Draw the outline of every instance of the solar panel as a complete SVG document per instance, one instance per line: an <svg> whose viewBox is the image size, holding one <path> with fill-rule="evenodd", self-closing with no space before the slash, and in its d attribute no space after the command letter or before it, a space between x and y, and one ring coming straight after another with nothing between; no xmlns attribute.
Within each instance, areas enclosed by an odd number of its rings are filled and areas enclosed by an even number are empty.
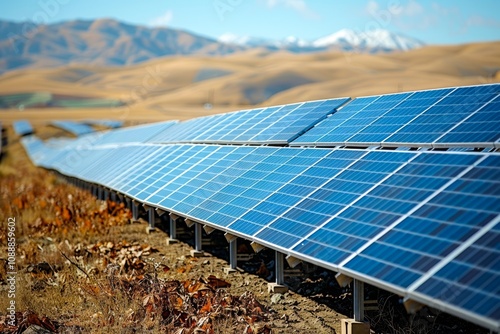
<svg viewBox="0 0 500 334"><path fill-rule="evenodd" d="M92 145L120 144L127 143L142 143L146 142L151 138L156 135L169 132L174 125L177 124L177 121L167 121L163 122L153 123L129 127L126 127L101 133L101 136L94 141Z"/></svg>
<svg viewBox="0 0 500 334"><path fill-rule="evenodd" d="M79 136L93 132L95 132L93 128L85 124L71 121L53 121L50 123L54 126L69 132L77 136Z"/></svg>
<svg viewBox="0 0 500 334"><path fill-rule="evenodd" d="M205 117L173 126L168 123L87 135L76 139L52 140L44 143L35 137L24 137L22 142L34 164L114 189L136 200L247 239L300 259L331 269L451 313L495 330L499 329L500 267L500 153L468 151L463 142L476 145L480 134L492 144L494 129L486 125L497 116L497 84L358 98L334 113L335 100L264 108L252 111ZM333 112L330 117L299 138L305 138L328 122L333 127L324 135L346 144L345 138L368 141L386 136L381 143L388 142L387 131L403 135L414 135L415 141L401 146L399 150L221 145L200 144L205 141L236 143L240 140L256 143L286 142L303 130L302 126ZM449 140L455 151L443 152L409 149L422 138L426 126L430 148L448 136L466 134L458 140ZM150 143L160 137L179 144ZM473 126L484 126L485 131L472 131ZM293 130L280 125L287 123Z"/></svg>
<svg viewBox="0 0 500 334"><path fill-rule="evenodd" d="M486 229L469 247L465 248L420 284L416 285L411 292L412 297L445 310L449 304L459 309L461 314L466 314L473 321L487 323L493 328L498 325L497 321L500 317L500 300L499 281L498 277L500 272L500 225L497 218L495 223L491 223L492 227Z"/></svg>
<svg viewBox="0 0 500 334"><path fill-rule="evenodd" d="M272 107L255 109L204 117L181 123L175 126L171 131L162 133L152 138L150 142L167 143L260 143L286 144L294 139L331 113L337 108L348 101L348 97L335 99L308 102Z"/></svg>
<svg viewBox="0 0 500 334"><path fill-rule="evenodd" d="M500 111L497 97L500 93L500 84L451 88L357 98L341 108L335 113L294 141L291 145L338 146L418 146L441 147L459 146L474 147L493 147L495 142L500 138Z"/></svg>
<svg viewBox="0 0 500 334"><path fill-rule="evenodd" d="M96 125L110 128L114 129L119 128L123 126L123 121L113 120L86 120L85 123L89 125Z"/></svg>
<svg viewBox="0 0 500 334"><path fill-rule="evenodd" d="M14 132L20 136L24 136L30 134L32 134L34 131L29 121L25 120L18 120L20 121L15 121L13 124Z"/></svg>

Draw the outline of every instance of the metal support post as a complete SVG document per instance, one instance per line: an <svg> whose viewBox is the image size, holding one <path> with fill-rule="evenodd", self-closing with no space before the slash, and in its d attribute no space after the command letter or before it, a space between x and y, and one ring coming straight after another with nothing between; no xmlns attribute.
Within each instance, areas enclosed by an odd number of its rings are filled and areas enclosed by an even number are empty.
<svg viewBox="0 0 500 334"><path fill-rule="evenodd" d="M202 225L198 223L196 223L195 226L195 250L197 251L201 251L202 249Z"/></svg>
<svg viewBox="0 0 500 334"><path fill-rule="evenodd" d="M169 229L170 239L176 239L176 232L177 228L176 219L170 217L170 225Z"/></svg>
<svg viewBox="0 0 500 334"><path fill-rule="evenodd" d="M237 237L229 242L229 251L230 265L230 269L234 269L233 270L237 268Z"/></svg>
<svg viewBox="0 0 500 334"><path fill-rule="evenodd" d="M195 249L190 252L192 257L201 257L205 254L202 250L202 225L198 223L194 223L195 233Z"/></svg>
<svg viewBox="0 0 500 334"><path fill-rule="evenodd" d="M284 282L284 257L282 253L277 251L275 253L275 270L276 284L282 285Z"/></svg>
<svg viewBox="0 0 500 334"><path fill-rule="evenodd" d="M146 230L148 234L154 231L155 231L155 210L153 207L149 207L148 210L148 218L149 224Z"/></svg>
<svg viewBox="0 0 500 334"><path fill-rule="evenodd" d="M359 322L363 322L364 320L364 283L356 279L354 279L353 284L353 300L354 306L353 304L354 312L354 320Z"/></svg>
<svg viewBox="0 0 500 334"><path fill-rule="evenodd" d="M275 283L269 283L268 286L268 291L271 293L284 293L288 291L288 287L284 285L284 261L285 261L283 253L276 251L275 252Z"/></svg>
<svg viewBox="0 0 500 334"><path fill-rule="evenodd" d="M138 208L138 204L132 201L132 217L133 215L132 219L133 221L137 221L139 217Z"/></svg>

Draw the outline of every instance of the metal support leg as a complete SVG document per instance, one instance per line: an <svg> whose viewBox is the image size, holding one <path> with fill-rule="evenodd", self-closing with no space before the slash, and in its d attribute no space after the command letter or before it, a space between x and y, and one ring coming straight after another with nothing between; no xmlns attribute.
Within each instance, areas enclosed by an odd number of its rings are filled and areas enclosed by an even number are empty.
<svg viewBox="0 0 500 334"><path fill-rule="evenodd" d="M176 235L177 226L176 221L177 218L170 215L169 220L169 237L167 240L167 245L178 243L178 241Z"/></svg>
<svg viewBox="0 0 500 334"><path fill-rule="evenodd" d="M169 231L170 235L170 239L176 239L176 231L177 229L176 219L173 219L171 216L170 219L170 229Z"/></svg>
<svg viewBox="0 0 500 334"><path fill-rule="evenodd" d="M230 264L230 268L234 270L237 268L237 239L236 239L229 241L229 250Z"/></svg>
<svg viewBox="0 0 500 334"><path fill-rule="evenodd" d="M133 222L137 221L139 217L138 208L138 204L133 202L132 200L132 217L133 215L132 220Z"/></svg>
<svg viewBox="0 0 500 334"><path fill-rule="evenodd" d="M151 207L152 208L148 208L148 218L149 225L146 230L148 234L154 231L155 231L155 209Z"/></svg>
<svg viewBox="0 0 500 334"><path fill-rule="evenodd" d="M102 187L98 186L98 194L97 198L100 200L103 200L103 191Z"/></svg>
<svg viewBox="0 0 500 334"><path fill-rule="evenodd" d="M201 251L202 249L202 225L198 223L196 223L195 226L195 250L197 251Z"/></svg>
<svg viewBox="0 0 500 334"><path fill-rule="evenodd" d="M354 307L353 305L354 311L354 320L359 322L363 322L364 320L364 283L358 280L354 279L353 284L353 297Z"/></svg>
<svg viewBox="0 0 500 334"><path fill-rule="evenodd" d="M275 253L275 270L276 284L282 285L284 282L284 257L282 253L277 251Z"/></svg>
<svg viewBox="0 0 500 334"><path fill-rule="evenodd" d="M103 201L107 201L109 197L109 191L107 189L103 189Z"/></svg>
<svg viewBox="0 0 500 334"><path fill-rule="evenodd" d="M115 192L111 191L111 201L116 202L117 202L117 196Z"/></svg>
<svg viewBox="0 0 500 334"><path fill-rule="evenodd" d="M202 225L198 223L195 223L195 250L191 250L191 256L196 257L200 257L204 255L203 251L202 250Z"/></svg>
<svg viewBox="0 0 500 334"><path fill-rule="evenodd" d="M275 283L269 283L268 286L268 291L271 293L284 293L288 291L288 289L284 284L284 261L285 261L283 253L276 251L275 252Z"/></svg>

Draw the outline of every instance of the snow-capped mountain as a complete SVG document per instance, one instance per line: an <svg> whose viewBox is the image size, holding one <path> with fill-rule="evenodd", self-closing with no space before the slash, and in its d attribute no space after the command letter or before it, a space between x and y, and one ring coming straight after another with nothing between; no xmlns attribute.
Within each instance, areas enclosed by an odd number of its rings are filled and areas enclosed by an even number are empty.
<svg viewBox="0 0 500 334"><path fill-rule="evenodd" d="M343 29L335 33L312 41L307 41L294 36L290 36L282 40L272 40L247 36L239 36L232 34L224 34L219 38L219 42L241 46L248 48L263 47L274 50L279 49L283 49L294 52L311 52L332 49L339 49L347 51L378 52L405 51L421 47L425 44L416 39L381 29L366 31L356 31L349 29Z"/></svg>
<svg viewBox="0 0 500 334"><path fill-rule="evenodd" d="M389 31L381 29L357 32L349 29L342 29L340 31L313 41L312 46L319 47L340 46L344 49L355 49L386 50L388 51L395 50L405 51L421 47L425 44L417 39L393 33Z"/></svg>
<svg viewBox="0 0 500 334"><path fill-rule="evenodd" d="M257 47L265 45L272 45L273 41L268 39L254 37L248 36L239 36L231 33L222 34L218 39L219 42L227 44L232 44L240 46L249 47Z"/></svg>
<svg viewBox="0 0 500 334"><path fill-rule="evenodd" d="M309 47L311 43L305 40L292 36L287 37L281 40L274 40L262 38L247 36L239 36L231 33L227 33L222 35L218 38L218 41L223 43L236 45L248 47L274 47L278 48L287 47Z"/></svg>

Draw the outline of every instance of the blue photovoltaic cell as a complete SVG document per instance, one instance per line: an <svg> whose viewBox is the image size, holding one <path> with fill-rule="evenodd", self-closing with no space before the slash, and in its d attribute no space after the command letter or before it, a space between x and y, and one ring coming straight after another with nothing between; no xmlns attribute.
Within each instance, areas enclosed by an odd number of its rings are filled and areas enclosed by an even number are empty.
<svg viewBox="0 0 500 334"><path fill-rule="evenodd" d="M71 121L53 121L51 124L56 127L60 128L73 134L77 136L79 136L87 134L94 132L93 128L85 124Z"/></svg>
<svg viewBox="0 0 500 334"><path fill-rule="evenodd" d="M152 138L150 142L173 143L263 143L269 142L286 144L330 114L337 108L346 102L348 98L334 99L299 103L281 106L255 109L204 117L177 124L168 132L162 133Z"/></svg>
<svg viewBox="0 0 500 334"><path fill-rule="evenodd" d="M345 265L348 268L404 288L411 284L479 230L484 225L496 217L499 209L500 197L491 195L491 187L466 187L480 177L488 178L500 171L500 164L496 168L479 164L460 178L455 180L444 189L432 197L378 240ZM414 206L422 202L434 193L437 187L443 187L461 172L476 162L479 157L474 155L452 154L421 154L387 180L391 187L386 190L394 197L389 206L395 207L398 200L415 201ZM398 182L411 185L408 195L403 195L398 191L392 190L400 188L398 184L390 181L395 176ZM378 188L365 196L364 200L379 189ZM378 192L378 197L385 196Z"/></svg>
<svg viewBox="0 0 500 334"><path fill-rule="evenodd" d="M174 121L168 121L166 122L161 122L121 128L115 130L105 131L90 135L91 137L82 137L82 141L83 145L91 145L95 146L100 145L134 143L143 143L148 141L152 136L170 131L170 128L178 122Z"/></svg>
<svg viewBox="0 0 500 334"><path fill-rule="evenodd" d="M181 180L171 183L157 194L160 206L174 209L177 204L180 212L188 212L195 206L200 209L207 210L203 205L203 201L210 208L217 203L214 199L209 201L211 195L218 191L239 175L243 174L247 167L244 162L244 157L257 149L250 147L227 147L225 148L220 148L205 159L199 163L200 168L191 171L202 176L196 176L196 182L186 182L183 187ZM220 160L216 159L221 156ZM229 169L233 166L233 170ZM241 166L239 169L238 164ZM217 146L212 147L217 148Z"/></svg>
<svg viewBox="0 0 500 334"><path fill-rule="evenodd" d="M113 181L117 178L126 178L130 175L130 171L139 167L142 161L143 161L150 155L159 151L160 147L156 146L148 146L144 147L140 146L131 146L127 147L123 147L113 150L113 155L108 157L106 160L101 160L100 167L93 169L92 174L95 182L109 187L113 187Z"/></svg>
<svg viewBox="0 0 500 334"><path fill-rule="evenodd" d="M84 123L91 125L97 125L106 127L114 129L119 128L123 126L123 121L113 120L88 120Z"/></svg>
<svg viewBox="0 0 500 334"><path fill-rule="evenodd" d="M335 113L295 140L291 145L311 145L322 146L345 145L392 145L415 144L429 146L433 143L455 146L466 143L481 143L480 147L492 146L500 137L500 111L496 100L500 93L500 84L440 89L428 91L360 98L355 99L340 109Z"/></svg>
<svg viewBox="0 0 500 334"><path fill-rule="evenodd" d="M33 133L33 129L29 121L25 120L21 120L19 121L15 121L13 124L14 132L20 136L28 135Z"/></svg>
<svg viewBox="0 0 500 334"><path fill-rule="evenodd" d="M490 319L500 319L500 223L495 226L436 273L417 288L416 292L421 293L433 299L438 300Z"/></svg>
<svg viewBox="0 0 500 334"><path fill-rule="evenodd" d="M388 201L383 198L363 196L368 190L387 177L414 156L413 154L394 152L379 152L375 151L367 154L344 171L339 174L330 182L323 186L320 192L327 191L332 193L325 193L327 201L322 205L337 205L336 210L329 210L329 212L338 213L324 225L295 247L294 250L317 258L326 262L338 264L352 252L374 236L386 226L396 220L398 216L394 212L399 213L393 205L399 201ZM412 205L409 201L401 204Z"/></svg>
<svg viewBox="0 0 500 334"><path fill-rule="evenodd" d="M135 180L135 184L129 186L127 192L132 196L141 200L144 200L163 187L166 191L173 190L172 187L177 187L172 182L195 165L209 154L216 148L212 146L203 146L193 146L182 155L173 157L173 159L162 159L159 163L152 166L147 172L142 174Z"/></svg>
<svg viewBox="0 0 500 334"><path fill-rule="evenodd" d="M464 143L469 142L484 142L485 137L480 132L479 137L474 136L480 131L470 132L457 136L460 132L454 127L479 111L485 104L497 97L500 92L498 89L499 85L491 85L487 86L469 87L458 88L454 90L408 124L384 141L385 142L419 142L423 143L436 141L441 143L446 142ZM454 134L453 141L451 137L442 136L451 130ZM496 123L497 127L496 136L500 135L498 131L500 123ZM489 122L494 122L496 118L492 118Z"/></svg>
<svg viewBox="0 0 500 334"><path fill-rule="evenodd" d="M330 153L326 150L318 151L324 155L320 160L316 157L316 163L311 163L308 150L300 150L296 156L290 159L289 163L303 168L299 175L287 174L280 175L277 171L273 172L273 176L279 175L275 180L277 188L274 193L228 227L238 232L257 233L255 237L282 247L288 247L297 242L311 231L329 218L328 213L341 207L340 205L319 200L308 200L308 195L313 193L323 184L327 182L350 163L365 153L361 151L334 151ZM267 188L265 182L262 187ZM316 170L322 172L316 174Z"/></svg>
<svg viewBox="0 0 500 334"><path fill-rule="evenodd" d="M127 178L118 178L112 181L112 186L119 191L125 193L140 192L145 186L137 188L139 184L143 183L149 179L151 184L156 180L160 179L158 172L161 171L166 174L187 157L190 156L190 151L194 148L191 146L166 146L161 148L157 154L144 161L136 168L131 171ZM168 182L169 178L165 178L164 182Z"/></svg>
<svg viewBox="0 0 500 334"><path fill-rule="evenodd" d="M494 142L500 139L499 127L500 121L500 99L497 94L497 98L493 101L484 105L475 113L436 141L438 143L469 142Z"/></svg>

